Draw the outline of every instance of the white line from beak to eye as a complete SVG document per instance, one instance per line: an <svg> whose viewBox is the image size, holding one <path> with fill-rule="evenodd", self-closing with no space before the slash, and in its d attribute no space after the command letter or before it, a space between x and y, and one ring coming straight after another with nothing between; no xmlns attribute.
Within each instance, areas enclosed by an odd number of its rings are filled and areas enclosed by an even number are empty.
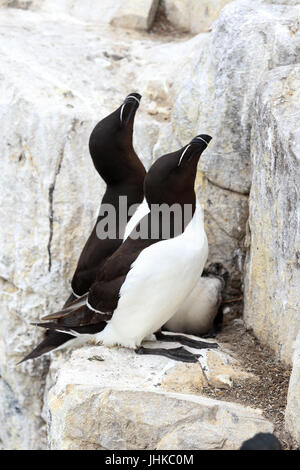
<svg viewBox="0 0 300 470"><path fill-rule="evenodd" d="M208 147L208 143L205 141L206 140L202 138L198 136L198 137L195 138L201 140L207 145Z"/></svg>
<svg viewBox="0 0 300 470"><path fill-rule="evenodd" d="M181 156L179 161L178 166L180 166L182 159L184 155L188 149L191 145L189 144L183 152Z"/></svg>

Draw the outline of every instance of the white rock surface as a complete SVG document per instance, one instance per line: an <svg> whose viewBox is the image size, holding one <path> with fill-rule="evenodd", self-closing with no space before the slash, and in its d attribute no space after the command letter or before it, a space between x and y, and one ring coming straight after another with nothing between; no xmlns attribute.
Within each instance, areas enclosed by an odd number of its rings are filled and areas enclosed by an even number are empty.
<svg viewBox="0 0 300 470"><path fill-rule="evenodd" d="M56 15L70 15L82 21L86 21L97 25L110 24L113 26L141 30L148 30L152 25L158 5L158 0L128 0L125 2L121 0L88 0L84 2L80 0L42 0L41 9L46 12Z"/></svg>
<svg viewBox="0 0 300 470"><path fill-rule="evenodd" d="M111 25L125 28L141 30L149 30L153 23L159 2L159 0L128 0L125 2L121 2L121 4L114 14L110 22Z"/></svg>
<svg viewBox="0 0 300 470"><path fill-rule="evenodd" d="M188 43L199 45L186 56L179 77L174 79L173 87L177 92L171 115L171 122L167 133L161 134L156 148L166 150L171 139L180 143L186 141L199 132L205 132L213 136L213 140L201 159L200 163L199 182L202 186L199 190L200 199L205 208L207 233L210 246L210 260L222 262L231 274L230 293L239 297L239 292L245 254L244 243L246 222L248 215L248 195L251 183L250 158L250 138L253 104L257 88L265 72L277 66L299 62L300 33L298 20L300 12L300 6L276 5L254 0L243 0L230 3L223 9L218 20L214 23L212 33L197 36Z"/></svg>
<svg viewBox="0 0 300 470"><path fill-rule="evenodd" d="M194 374L189 376L191 380L197 373L196 367L201 372L200 367L194 364L180 364L166 358L154 356L138 356L132 351L121 349L110 349L99 347L87 347L73 352L69 361L54 360L48 386L50 390L48 396L49 447L53 449L75 450L84 449L128 449L237 449L245 439L252 437L257 432L272 432L274 426L263 417L261 411L226 402L220 402L201 396L201 388L196 388L188 394L168 391L166 384L162 388L165 374L172 368L178 368L177 377L183 375L182 366L195 366Z"/></svg>
<svg viewBox="0 0 300 470"><path fill-rule="evenodd" d="M157 156L176 149L199 132L206 132L215 137L202 159L196 188L205 207L207 230L211 247L210 261L221 261L231 271L231 291L239 293L243 264L245 228L248 211L248 194L251 182L250 159L250 133L253 121L257 129L258 121L253 116L253 105L259 85L268 70L299 62L299 6L244 0L231 3L224 8L211 34L201 34L189 40L182 41L104 26L110 22L119 3L106 0L88 2L45 0L39 12L26 11L14 8L0 9L0 114L1 118L0 147L2 159L0 221L3 228L0 232L1 321L0 344L0 438L5 448L43 448L45 444L44 422L41 418L42 396L47 359L15 368L15 364L41 337L29 324L45 312L60 307L67 294L69 282L80 251L96 216L103 185L95 174L87 149L88 137L95 123L117 106L130 91L139 91L144 96L136 119L135 148L147 167ZM294 334L288 326L294 324L297 295L294 288L298 273L293 267L292 242L295 220L289 221L291 232L278 251L279 260L285 249L291 252L290 265L280 264L277 278L271 274L272 283L280 278L279 299L285 314L281 323L282 335L276 325L278 312L267 299L269 330L268 343L281 351L283 360L290 360ZM281 144L288 156L292 176L292 153L298 151L299 141L288 140L290 119L286 120L270 115L283 128L278 131ZM259 289L247 290L247 317L250 323L250 301L258 307L257 335L264 320L265 305L256 300ZM285 98L295 111L294 97L283 94ZM278 182L278 189L286 182L286 172ZM255 142L253 155L258 153ZM273 216L279 228L281 222Z"/></svg>
<svg viewBox="0 0 300 470"><path fill-rule="evenodd" d="M84 2L79 0L41 0L41 10L51 14L55 17L69 15L83 22L95 23L101 27L109 24L114 14L122 2L121 0L85 0Z"/></svg>
<svg viewBox="0 0 300 470"><path fill-rule="evenodd" d="M263 0L266 2L264 3L279 4L289 5L293 6L298 5L300 4L300 0Z"/></svg>
<svg viewBox="0 0 300 470"><path fill-rule="evenodd" d="M43 1L44 0L0 0L0 8L2 7L6 8L6 7L11 8L24 9L22 10L33 9L38 9L40 8Z"/></svg>
<svg viewBox="0 0 300 470"><path fill-rule="evenodd" d="M210 28L212 24L218 17L223 7L232 0L163 0L163 3L168 20L178 29L185 32L190 32L194 34L202 32L207 32Z"/></svg>
<svg viewBox="0 0 300 470"><path fill-rule="evenodd" d="M263 342L268 344L282 360L288 363L292 363L293 343L300 329L300 271L299 267L300 245L300 203L299 192L300 170L300 135L299 131L300 113L300 65L276 68L265 75L257 92L254 111L251 142L252 172L252 186L250 196L249 240L250 248L246 265L245 294L245 308L244 315L247 326L252 328L256 336Z"/></svg>
<svg viewBox="0 0 300 470"><path fill-rule="evenodd" d="M285 416L285 424L286 428L300 445L300 332L294 345L293 367L292 372L290 379L288 395L287 400L287 404Z"/></svg>
<svg viewBox="0 0 300 470"><path fill-rule="evenodd" d="M180 83L176 82L177 96L172 112L170 132L178 141L184 141L192 136L200 129L206 129L214 138L201 160L200 167L209 181L221 188L243 194L248 194L251 182L250 165L250 135L253 104L257 88L265 72L277 66L293 64L299 61L300 32L298 20L300 12L300 6L290 7L286 5L272 5L259 1L242 0L230 3L223 9L219 18L214 24L212 34L194 38L194 42L203 41L201 46L185 59L185 67L179 78ZM169 135L161 137L168 141Z"/></svg>

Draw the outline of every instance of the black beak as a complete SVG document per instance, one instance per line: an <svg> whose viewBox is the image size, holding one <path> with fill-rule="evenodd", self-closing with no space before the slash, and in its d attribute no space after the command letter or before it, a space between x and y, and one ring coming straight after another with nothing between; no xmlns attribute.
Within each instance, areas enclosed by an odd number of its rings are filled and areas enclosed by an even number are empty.
<svg viewBox="0 0 300 470"><path fill-rule="evenodd" d="M122 127L126 127L131 120L132 118L139 106L141 98L141 95L137 93L131 93L131 94L127 96L121 108L120 115L120 119L121 125Z"/></svg>
<svg viewBox="0 0 300 470"><path fill-rule="evenodd" d="M193 140L189 143L192 144L197 144L202 146L203 142L206 146L207 147L209 143L212 139L212 137L208 135L202 134L204 135L199 135L192 139Z"/></svg>
<svg viewBox="0 0 300 470"><path fill-rule="evenodd" d="M185 148L182 152L179 159L178 166L181 166L190 161L194 155L198 155L199 159L204 150L205 150L212 138L211 136L203 134L204 135L199 135L193 138L191 141Z"/></svg>

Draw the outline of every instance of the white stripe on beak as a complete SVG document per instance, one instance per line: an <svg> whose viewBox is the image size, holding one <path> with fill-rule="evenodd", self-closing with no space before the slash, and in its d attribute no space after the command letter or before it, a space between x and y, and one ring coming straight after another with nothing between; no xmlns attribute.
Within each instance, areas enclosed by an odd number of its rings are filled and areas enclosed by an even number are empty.
<svg viewBox="0 0 300 470"><path fill-rule="evenodd" d="M180 166L180 164L184 155L188 149L191 145L188 145L184 151L183 152L181 156L179 161L178 166Z"/></svg>

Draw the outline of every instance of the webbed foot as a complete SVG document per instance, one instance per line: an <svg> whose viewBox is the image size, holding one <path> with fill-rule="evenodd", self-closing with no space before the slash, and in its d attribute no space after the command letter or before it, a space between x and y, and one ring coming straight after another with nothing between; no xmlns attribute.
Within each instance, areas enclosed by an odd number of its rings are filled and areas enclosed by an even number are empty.
<svg viewBox="0 0 300 470"><path fill-rule="evenodd" d="M145 348L141 346L135 350L136 354L145 355L143 354L154 355L158 355L166 357L177 361L191 363L197 363L199 355L193 354L182 347L174 348L170 349L158 348Z"/></svg>
<svg viewBox="0 0 300 470"><path fill-rule="evenodd" d="M196 340L188 336L187 336L180 334L165 334L160 331L155 333L157 340L163 341L174 342L178 342L184 345L192 348L201 349L214 349L219 347L217 343L215 343L205 342L200 340Z"/></svg>

